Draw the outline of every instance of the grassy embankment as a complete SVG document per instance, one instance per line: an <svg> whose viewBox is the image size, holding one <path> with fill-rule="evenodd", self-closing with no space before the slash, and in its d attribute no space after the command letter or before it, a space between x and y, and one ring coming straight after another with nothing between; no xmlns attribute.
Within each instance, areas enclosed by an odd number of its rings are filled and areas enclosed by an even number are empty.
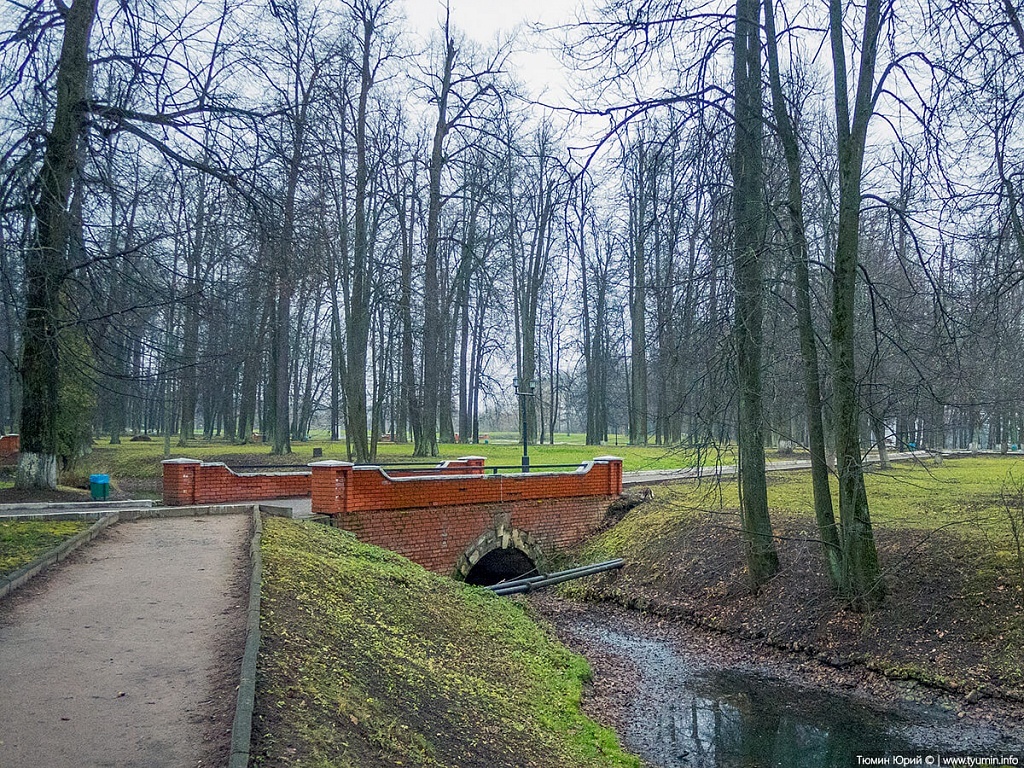
<svg viewBox="0 0 1024 768"><path fill-rule="evenodd" d="M589 542L581 556L585 561L623 556L629 565L619 574L565 586L565 592L683 617L707 627L805 653L836 664L858 662L897 678L914 679L946 689L979 695L1000 693L1024 701L1024 561L1010 519L1015 517L1019 535L1024 533L1024 493L1007 508L1001 495L1024 476L1024 458L977 458L948 460L941 465L897 465L890 471L869 473L866 483L876 537L890 595L883 606L868 615L849 612L831 596L825 579L814 520L808 472L770 475L769 502L783 569L756 597L751 594L743 567L735 480L719 486L690 484L657 488L654 499L633 509L621 522Z"/></svg>
<svg viewBox="0 0 1024 768"><path fill-rule="evenodd" d="M89 527L92 522L84 521L38 521L16 520L14 521L0 521L0 574L9 573L24 565Z"/></svg>
<svg viewBox="0 0 1024 768"><path fill-rule="evenodd" d="M359 543L349 534L325 526L268 518L263 539L264 574L263 633L254 735L255 765L364 767L389 766L484 768L500 766L567 768L573 766L639 766L635 759L619 750L614 734L582 716L579 706L582 685L589 673L585 660L550 640L515 603L432 574L393 553Z"/></svg>

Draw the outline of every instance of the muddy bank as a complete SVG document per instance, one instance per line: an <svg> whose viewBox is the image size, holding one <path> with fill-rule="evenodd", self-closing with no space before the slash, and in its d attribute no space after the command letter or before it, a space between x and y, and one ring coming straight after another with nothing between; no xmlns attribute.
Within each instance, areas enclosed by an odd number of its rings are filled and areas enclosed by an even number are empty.
<svg viewBox="0 0 1024 768"><path fill-rule="evenodd" d="M943 529L877 525L875 531L880 560L885 564L888 593L882 605L867 614L850 611L830 590L813 517L779 514L773 524L782 569L754 595L747 574L737 511L726 504L717 510L705 499L706 507L698 507L700 489L678 485L629 511L622 521L589 541L578 558L585 562L623 556L627 565L620 571L569 584L562 593L592 601L608 601L809 656L839 667L863 665L898 679L914 679L939 689L976 697L1000 697L1024 703L1024 588L996 511L962 512L959 525ZM772 483L780 502L806 490L796 477ZM905 482L888 489L894 494L908 492ZM917 524L928 514L916 511L911 515Z"/></svg>
<svg viewBox="0 0 1024 768"><path fill-rule="evenodd" d="M615 726L625 746L654 766L810 766L851 765L852 756L878 750L903 751L980 752L1018 755L1024 764L1024 707L1012 701L956 695L909 681L895 681L856 664L839 669L802 655L782 652L760 643L740 640L669 620L640 614L608 604L583 604L544 594L528 598L537 614L551 623L560 640L589 658L595 677L585 700L589 715Z"/></svg>

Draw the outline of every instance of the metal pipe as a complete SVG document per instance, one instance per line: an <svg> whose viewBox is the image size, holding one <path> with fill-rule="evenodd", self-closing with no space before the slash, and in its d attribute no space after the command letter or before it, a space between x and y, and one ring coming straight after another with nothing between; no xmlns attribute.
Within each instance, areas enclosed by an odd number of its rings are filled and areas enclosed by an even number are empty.
<svg viewBox="0 0 1024 768"><path fill-rule="evenodd" d="M495 590L527 583L532 583L550 578L554 576L559 576L572 573L588 571L597 566L604 565L611 563L624 563L623 559L619 558L601 563L595 563L578 566L561 571L547 574L542 573L534 575L501 582L487 587L488 589Z"/></svg>
<svg viewBox="0 0 1024 768"><path fill-rule="evenodd" d="M586 576L592 575L602 572L623 567L625 561L622 558L550 574L533 581L520 580L519 582L508 582L488 587L495 595L502 596L524 593L539 588Z"/></svg>

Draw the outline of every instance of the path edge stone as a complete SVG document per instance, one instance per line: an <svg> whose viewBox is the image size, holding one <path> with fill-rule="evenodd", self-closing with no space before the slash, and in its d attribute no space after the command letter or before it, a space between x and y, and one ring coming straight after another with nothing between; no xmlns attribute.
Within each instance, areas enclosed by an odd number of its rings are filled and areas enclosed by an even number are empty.
<svg viewBox="0 0 1024 768"><path fill-rule="evenodd" d="M231 751L227 768L247 768L249 762L255 697L257 662L260 644L260 617L262 574L261 542L263 529L261 509L259 504L252 506L252 536L250 546L250 572L249 601L247 611L245 649L243 655L231 739Z"/></svg>
<svg viewBox="0 0 1024 768"><path fill-rule="evenodd" d="M54 564L64 559L71 553L86 543L91 541L108 527L119 520L119 514L115 511L101 517L87 529L70 538L39 556L29 563L8 574L0 576L0 598L4 597L25 584L49 566Z"/></svg>

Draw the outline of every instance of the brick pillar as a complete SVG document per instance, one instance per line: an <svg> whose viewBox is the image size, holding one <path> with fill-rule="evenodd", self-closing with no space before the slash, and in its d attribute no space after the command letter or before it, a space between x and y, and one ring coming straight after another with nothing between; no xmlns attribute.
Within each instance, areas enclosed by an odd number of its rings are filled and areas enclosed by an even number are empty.
<svg viewBox="0 0 1024 768"><path fill-rule="evenodd" d="M311 489L311 509L314 514L342 514L348 511L348 492L351 485L351 477L354 465L350 462L327 460L309 464L311 471L310 485Z"/></svg>
<svg viewBox="0 0 1024 768"><path fill-rule="evenodd" d="M169 506L182 506L194 504L198 472L202 462L199 460L186 458L167 459L162 462L163 478L163 499L165 504Z"/></svg>
<svg viewBox="0 0 1024 768"><path fill-rule="evenodd" d="M603 463L608 465L609 480L608 491L608 495L621 495L622 491L622 458L613 456L601 456L594 459L594 463Z"/></svg>
<svg viewBox="0 0 1024 768"><path fill-rule="evenodd" d="M485 457L475 456L465 456L457 459L457 461L465 463L466 467L465 474L477 474L481 475L485 474Z"/></svg>

